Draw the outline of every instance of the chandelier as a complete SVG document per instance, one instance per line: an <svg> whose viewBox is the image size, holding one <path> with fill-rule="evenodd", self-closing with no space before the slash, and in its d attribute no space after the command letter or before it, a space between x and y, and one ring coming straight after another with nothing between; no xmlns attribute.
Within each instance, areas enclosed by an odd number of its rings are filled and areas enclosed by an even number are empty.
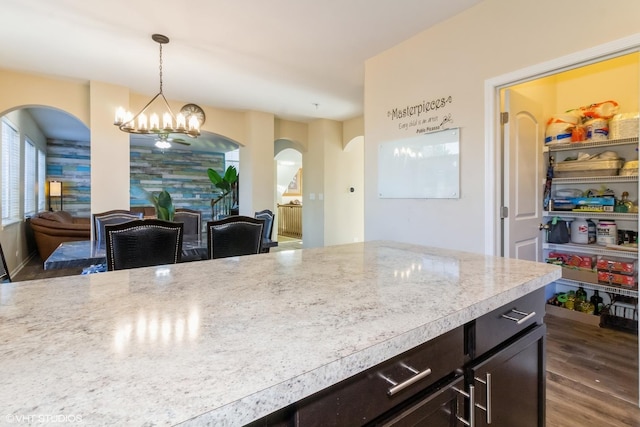
<svg viewBox="0 0 640 427"><path fill-rule="evenodd" d="M144 134L155 135L159 138L157 145L163 144L163 148L168 148L169 134L175 133L180 134L185 134L191 137L195 138L200 135L200 127L201 123L195 115L186 116L180 112L176 117L172 111L163 93L162 66L162 45L169 43L169 38L160 34L153 34L152 39L159 44L159 92L135 115L121 107L116 110L114 125L118 126L122 131L134 134ZM147 117L147 110L159 97L164 104L160 113L154 111ZM162 122L159 121L161 116Z"/></svg>

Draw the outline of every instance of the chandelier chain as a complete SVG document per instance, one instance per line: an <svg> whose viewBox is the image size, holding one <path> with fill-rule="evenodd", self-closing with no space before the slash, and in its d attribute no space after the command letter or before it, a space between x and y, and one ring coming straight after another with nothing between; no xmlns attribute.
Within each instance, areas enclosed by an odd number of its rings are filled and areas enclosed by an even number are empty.
<svg viewBox="0 0 640 427"><path fill-rule="evenodd" d="M163 69L162 50L162 43L159 43L160 49L159 67L160 87L160 93L163 93Z"/></svg>

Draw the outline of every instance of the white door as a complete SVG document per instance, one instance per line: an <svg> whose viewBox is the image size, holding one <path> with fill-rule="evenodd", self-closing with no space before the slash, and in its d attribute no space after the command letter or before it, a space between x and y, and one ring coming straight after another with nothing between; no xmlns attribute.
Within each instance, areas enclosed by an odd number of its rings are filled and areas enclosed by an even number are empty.
<svg viewBox="0 0 640 427"><path fill-rule="evenodd" d="M544 141L544 125L541 106L533 101L507 88L504 98L504 111L508 112L508 117L503 126L503 205L507 212L502 224L503 238L503 256L510 258L541 261L542 253L542 234L539 229L542 218L542 198L545 173L542 149Z"/></svg>

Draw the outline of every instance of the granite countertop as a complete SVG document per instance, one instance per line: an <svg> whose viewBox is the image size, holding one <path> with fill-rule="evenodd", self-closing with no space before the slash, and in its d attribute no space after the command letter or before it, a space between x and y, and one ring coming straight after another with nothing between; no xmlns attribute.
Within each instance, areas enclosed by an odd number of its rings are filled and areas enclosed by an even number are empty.
<svg viewBox="0 0 640 427"><path fill-rule="evenodd" d="M74 421L79 425L202 425L230 426L246 424L463 324L561 277L557 266L391 242L370 242L94 274L24 282L2 284L0 295L0 399L2 422Z"/></svg>

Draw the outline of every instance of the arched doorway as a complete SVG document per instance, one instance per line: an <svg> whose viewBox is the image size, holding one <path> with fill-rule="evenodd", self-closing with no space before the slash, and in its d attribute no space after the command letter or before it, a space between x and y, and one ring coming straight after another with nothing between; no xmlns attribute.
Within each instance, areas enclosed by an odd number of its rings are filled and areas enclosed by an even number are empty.
<svg viewBox="0 0 640 427"><path fill-rule="evenodd" d="M276 209L274 228L274 235L278 242L280 250L301 248L303 244L302 226L303 204L303 167L301 150L294 142L287 140L277 140L275 154L276 187L275 191Z"/></svg>
<svg viewBox="0 0 640 427"><path fill-rule="evenodd" d="M8 149L3 143L3 150L10 150L12 155L3 157L2 191L3 223L0 238L9 269L14 273L16 268L25 264L35 251L35 243L25 218L32 217L38 213L50 209L67 211L74 217L88 217L90 193L89 146L90 135L89 130L80 120L67 112L53 107L37 105L21 105L2 113L2 124L3 140L11 140L18 143L17 151ZM60 195L51 207L48 181L57 181L61 184Z"/></svg>

